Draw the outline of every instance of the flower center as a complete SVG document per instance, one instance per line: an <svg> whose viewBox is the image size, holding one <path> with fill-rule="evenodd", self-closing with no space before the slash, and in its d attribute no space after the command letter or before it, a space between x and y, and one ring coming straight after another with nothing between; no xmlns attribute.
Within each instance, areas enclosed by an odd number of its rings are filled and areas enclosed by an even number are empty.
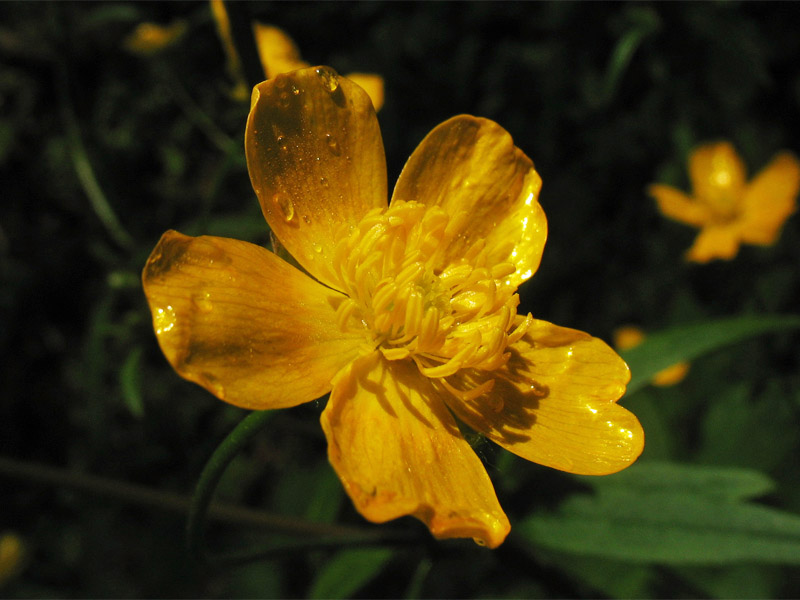
<svg viewBox="0 0 800 600"><path fill-rule="evenodd" d="M371 210L356 227L344 230L334 253L334 266L339 275L341 288L349 297L337 310L338 322L343 331L362 327L373 346L378 348L387 360L413 359L423 376L443 379L463 368L493 370L505 364L509 357L506 348L523 336L532 320L530 315L515 327L519 298L514 284L506 280L516 269L511 263L488 264L484 239L477 240L459 257L448 256L448 249L469 215L465 212L452 217L436 206L431 207L415 202L395 202L389 208Z"/></svg>

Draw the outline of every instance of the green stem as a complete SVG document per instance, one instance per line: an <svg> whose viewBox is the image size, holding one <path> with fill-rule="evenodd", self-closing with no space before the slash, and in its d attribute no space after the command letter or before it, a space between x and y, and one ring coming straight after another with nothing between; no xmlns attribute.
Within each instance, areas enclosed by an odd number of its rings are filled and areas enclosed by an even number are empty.
<svg viewBox="0 0 800 600"><path fill-rule="evenodd" d="M76 115L69 96L69 87L66 60L62 58L56 62L56 85L64 128L71 158L76 174L93 210L112 239L123 249L130 250L134 244L133 238L122 225L111 206L98 181L82 139Z"/></svg>
<svg viewBox="0 0 800 600"><path fill-rule="evenodd" d="M271 411L254 411L244 418L228 436L217 448L205 466L198 481L190 504L187 525L187 541L190 552L196 558L202 560L206 558L203 549L203 540L205 528L205 523L209 505L219 481L230 463L248 442L263 429L273 414Z"/></svg>

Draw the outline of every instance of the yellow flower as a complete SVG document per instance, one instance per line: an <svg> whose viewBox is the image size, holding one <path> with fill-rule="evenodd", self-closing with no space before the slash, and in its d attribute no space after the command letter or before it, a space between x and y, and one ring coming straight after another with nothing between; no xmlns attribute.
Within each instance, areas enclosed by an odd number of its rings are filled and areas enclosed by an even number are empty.
<svg viewBox="0 0 800 600"><path fill-rule="evenodd" d="M652 184L647 191L656 199L659 209L665 216L702 229L686 255L689 261L704 263L716 258L731 259L737 254L740 244L771 245L777 241L783 224L796 209L796 197L800 188L800 162L789 152L781 152L751 182L747 182L744 164L730 143L721 142L700 146L692 152L689 158L689 169L693 190L693 198L668 185Z"/></svg>
<svg viewBox="0 0 800 600"><path fill-rule="evenodd" d="M633 326L624 326L617 329L613 333L614 347L620 351L624 351L640 345L646 337L640 328ZM664 387L675 385L684 379L688 372L690 365L686 362L680 362L658 372L651 381L653 385Z"/></svg>
<svg viewBox="0 0 800 600"><path fill-rule="evenodd" d="M177 20L167 26L147 22L142 23L129 35L124 39L124 45L127 50L135 54L148 55L157 53L176 42L186 32L186 24L182 21Z"/></svg>
<svg viewBox="0 0 800 600"><path fill-rule="evenodd" d="M422 520L437 538L470 537L495 548L511 529L482 463L461 434L457 419L522 458L572 473L604 475L629 466L643 450L643 432L635 416L617 404L630 377L626 363L602 341L587 334L517 314L517 287L537 271L548 227L537 197L542 182L528 157L515 147L509 133L492 121L464 115L447 120L428 135L408 160L387 207L386 163L377 119L370 99L361 88L324 66L279 75L255 87L246 133L246 155L251 180L270 228L307 274L264 248L236 240L166 232L145 265L143 281L160 347L178 373L231 404L256 410L296 406L331 392L321 420L333 466L360 514L377 523L410 514Z"/></svg>
<svg viewBox="0 0 800 600"><path fill-rule="evenodd" d="M21 572L25 562L26 556L25 546L19 536L12 532L4 532L0 537L0 588L13 579Z"/></svg>
<svg viewBox="0 0 800 600"><path fill-rule="evenodd" d="M267 80L276 75L311 66L303 60L296 45L289 35L279 28L254 21L253 30L261 64ZM246 93L245 79L239 56L232 38L230 22L223 0L210 0L212 13L217 24L218 31L228 57L228 69L238 81L235 94ZM376 112L380 110L384 102L384 81L380 75L369 73L351 73L345 76L360 86L369 94Z"/></svg>

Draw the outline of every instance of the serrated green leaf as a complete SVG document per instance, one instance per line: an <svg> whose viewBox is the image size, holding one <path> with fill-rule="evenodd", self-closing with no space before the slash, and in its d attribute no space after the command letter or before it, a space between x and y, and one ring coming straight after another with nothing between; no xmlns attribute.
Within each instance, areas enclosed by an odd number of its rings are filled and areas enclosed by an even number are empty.
<svg viewBox="0 0 800 600"><path fill-rule="evenodd" d="M632 378L627 387L627 393L631 394L647 384L658 372L670 366L683 361L690 361L706 353L724 346L757 335L777 331L782 331L800 328L800 316L792 315L767 315L765 316L747 316L724 319L677 327L649 335L641 345L620 353L631 368Z"/></svg>
<svg viewBox="0 0 800 600"><path fill-rule="evenodd" d="M563 552L641 563L718 565L744 561L779 564L800 564L800 516L762 505L735 501L765 490L765 480L752 472L706 467L674 467L671 475L669 466L664 465L643 474L638 484L631 478L595 485L596 495L575 495L562 504L557 514L536 514L524 521L519 529L532 544ZM664 477L660 484L657 477L660 470Z"/></svg>
<svg viewBox="0 0 800 600"><path fill-rule="evenodd" d="M394 554L394 550L387 548L363 548L343 550L339 552L329 560L316 577L309 592L309 598L316 599L322 599L326 598L335 599L348 598L376 576Z"/></svg>

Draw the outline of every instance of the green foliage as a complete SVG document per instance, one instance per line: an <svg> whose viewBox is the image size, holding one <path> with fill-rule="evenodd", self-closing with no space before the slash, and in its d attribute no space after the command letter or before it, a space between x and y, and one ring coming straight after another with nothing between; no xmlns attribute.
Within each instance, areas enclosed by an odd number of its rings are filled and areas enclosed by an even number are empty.
<svg viewBox="0 0 800 600"><path fill-rule="evenodd" d="M556 515L541 514L531 516L521 525L522 532L532 544L567 552L639 563L656 563L672 565L695 564L725 564L749 561L769 563L798 563L800 559L800 516L748 501L751 497L761 495L772 488L772 483L761 474L744 470L650 464L631 467L627 472L594 483L595 496L575 495L562 503Z"/></svg>
<svg viewBox="0 0 800 600"><path fill-rule="evenodd" d="M783 147L800 154L799 8L794 3L239 3L242 14L287 29L308 62L385 76L387 102L379 115L391 182L414 147L433 126L460 112L489 117L508 129L543 177L542 201L550 231L541 268L521 290L521 311L607 339L620 324L637 323L649 334L643 345L626 353L634 378L622 403L638 415L646 430L646 449L637 465L604 478L580 478L534 466L485 442L477 446L512 523L512 535L497 551L477 547L470 540L435 542L413 518L372 526L356 513L328 463L318 415L326 400L271 415L265 428L237 448L214 498L228 505L207 520L206 549L240 553L226 569L187 558L185 527L187 503L210 455L246 415L176 376L159 350L139 282L143 263L164 230L235 237L267 246L270 237L249 182L242 145L248 103L231 97L232 82L207 3L32 3L0 2L0 304L1 458L60 468L61 478L39 478L0 468L0 532L14 528L29 550L19 575L0 590L4 597L789 597L800 596L800 483L795 462L800 448L800 310L800 218L791 217L775 247L744 246L733 261L691 266L681 259L696 232L661 217L644 189L655 180L687 189L686 156L698 142L731 139L754 174ZM174 44L147 56L128 52L123 41L141 22L184 23L186 32ZM692 361L687 379L671 389L646 385L655 372L680 360ZM97 475L105 485L81 486L81 474ZM136 484L147 492L134 498L122 484ZM398 543L365 546L384 534ZM240 564L261 548L261 560Z"/></svg>

